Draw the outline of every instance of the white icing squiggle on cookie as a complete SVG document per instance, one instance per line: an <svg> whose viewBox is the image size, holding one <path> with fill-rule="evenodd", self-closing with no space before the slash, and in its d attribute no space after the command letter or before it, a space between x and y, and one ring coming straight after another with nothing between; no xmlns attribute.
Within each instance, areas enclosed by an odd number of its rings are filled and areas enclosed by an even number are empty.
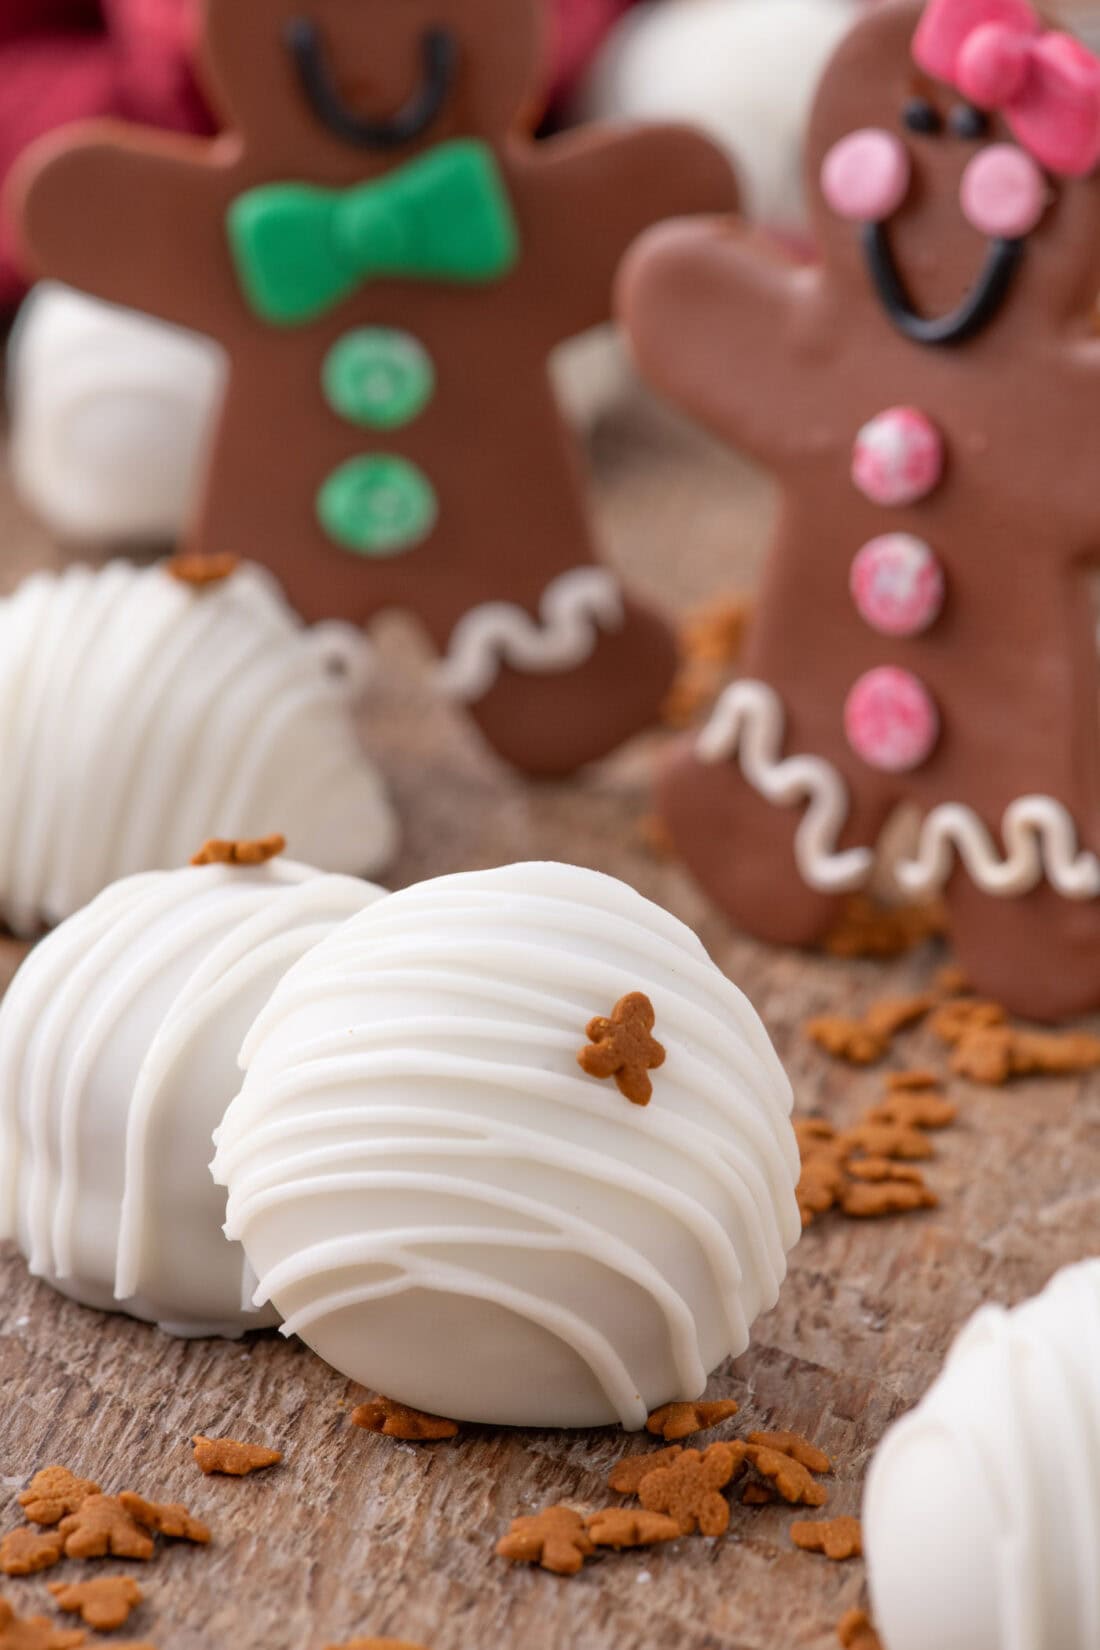
<svg viewBox="0 0 1100 1650"><path fill-rule="evenodd" d="M848 788L838 771L822 757L805 755L782 758L785 718L782 703L775 691L762 682L745 680L732 684L722 695L695 748L700 761L713 765L737 756L744 777L769 803L788 807L804 801L809 803L795 839L795 860L807 885L831 894L853 890L865 883L874 862L872 849L859 848L837 853L836 844L849 812Z"/></svg>
<svg viewBox="0 0 1100 1650"><path fill-rule="evenodd" d="M1057 893L1074 900L1089 900L1100 894L1100 861L1093 853L1080 850L1073 818L1061 804L1045 796L1025 796L1014 801L1005 812L1002 829L1006 852L1002 856L985 825L969 806L948 803L933 810L923 822L916 857L900 864L897 875L906 892L919 896L940 890L951 877L956 851L971 879L982 891L1001 898L1019 897L1037 887L1046 876Z"/></svg>
<svg viewBox="0 0 1100 1650"><path fill-rule="evenodd" d="M503 664L532 674L553 674L578 668L594 653L599 630L612 631L622 628L625 618L621 589L614 575L605 568L585 567L565 573L551 583L541 596L538 621L523 608L510 602L491 602L472 609L457 623L450 639L447 656L438 666L436 681L443 694L466 703L476 703L490 690Z"/></svg>

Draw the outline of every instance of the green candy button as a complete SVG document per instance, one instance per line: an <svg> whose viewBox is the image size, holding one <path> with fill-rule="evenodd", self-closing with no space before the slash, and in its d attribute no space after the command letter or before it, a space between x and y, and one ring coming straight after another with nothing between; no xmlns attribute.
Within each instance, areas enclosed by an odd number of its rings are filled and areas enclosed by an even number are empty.
<svg viewBox="0 0 1100 1650"><path fill-rule="evenodd" d="M340 339L327 354L322 371L322 383L327 403L338 414L359 426L390 431L412 422L433 399L436 379L432 360L418 340L402 330L383 328L359 328Z"/></svg>
<svg viewBox="0 0 1100 1650"><path fill-rule="evenodd" d="M411 550L428 536L438 518L438 501L433 487L421 471L410 462L394 456L374 455L354 458L336 469L323 485L316 500L319 520L330 538L345 549L369 557L389 557Z"/></svg>

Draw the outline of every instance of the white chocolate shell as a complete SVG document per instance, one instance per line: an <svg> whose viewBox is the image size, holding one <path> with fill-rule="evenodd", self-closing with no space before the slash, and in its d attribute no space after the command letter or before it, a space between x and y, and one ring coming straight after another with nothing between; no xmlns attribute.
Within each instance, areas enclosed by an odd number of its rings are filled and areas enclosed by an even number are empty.
<svg viewBox="0 0 1100 1650"><path fill-rule="evenodd" d="M862 1520L875 1620L886 1650L1097 1650L1100 1634L1100 1261L1094 1260L1061 1271L1041 1295L1010 1312L992 1305L979 1311L956 1341L942 1373L919 1405L887 1434L871 1466Z"/></svg>
<svg viewBox="0 0 1100 1650"><path fill-rule="evenodd" d="M272 1312L255 1312L244 1254L222 1234L225 1198L210 1178L211 1136L240 1081L237 1056L246 1031L283 973L336 925L383 896L373 885L276 860L258 869L216 866L142 874L114 885L42 941L27 958L0 1006L0 1236L15 1237L33 1272L84 1305L127 1311L179 1334L237 1333L275 1321Z"/></svg>
<svg viewBox="0 0 1100 1650"><path fill-rule="evenodd" d="M302 627L268 574L246 565L222 583L194 589L155 567L142 569L117 561L97 572L83 567L31 576L0 606L0 915L16 932L29 932L70 915L117 879L143 870L181 867L209 836L239 839L283 832L293 855L327 870L369 875L382 868L396 848L396 821L378 775L359 747L351 708L362 687L362 638L342 625Z"/></svg>
<svg viewBox="0 0 1100 1650"><path fill-rule="evenodd" d="M219 1131L214 1176L229 1189L227 1232L242 1242L259 1280L258 1304L274 1303L292 1331L343 1373L408 1404L459 1419L514 1425L587 1426L617 1421L636 1429L660 1402L699 1397L711 1369L746 1348L753 1319L774 1305L800 1225L794 1193L799 1171L790 1086L754 1010L683 924L615 879L563 865L536 864L441 878L399 892L346 924L286 975L252 1029L241 1057L247 1076ZM643 1109L577 1065L588 1023L632 991L649 995L667 1060L653 1075L653 1101Z"/></svg>

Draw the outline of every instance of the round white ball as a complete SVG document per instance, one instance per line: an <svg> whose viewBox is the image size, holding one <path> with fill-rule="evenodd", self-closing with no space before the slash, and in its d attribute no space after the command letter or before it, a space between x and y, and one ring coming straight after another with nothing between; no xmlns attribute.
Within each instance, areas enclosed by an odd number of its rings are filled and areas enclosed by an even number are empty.
<svg viewBox="0 0 1100 1650"><path fill-rule="evenodd" d="M688 120L702 127L729 153L743 184L746 211L753 218L787 234L804 234L808 224L803 185L803 143L818 82L831 56L860 10L856 0L662 0L629 10L597 59L579 98L578 113L585 119L607 118Z"/></svg>
<svg viewBox="0 0 1100 1650"><path fill-rule="evenodd" d="M24 502L57 536L91 546L174 541L183 529L195 497L225 378L224 353L213 341L47 281L34 289L20 312L9 343L7 373L11 425L10 460L13 481Z"/></svg>
<svg viewBox="0 0 1100 1650"><path fill-rule="evenodd" d="M209 836L243 840L282 831L293 854L326 870L370 875L382 868L396 848L396 822L381 781L359 746L352 713L363 686L364 641L345 626L303 627L268 574L246 565L221 584L194 589L162 570L115 562L98 571L83 567L32 576L0 603L0 914L19 933L68 917L113 881L139 871L183 866Z"/></svg>
<svg viewBox="0 0 1100 1650"><path fill-rule="evenodd" d="M225 1198L211 1180L212 1133L239 1083L238 1053L246 1032L283 972L341 922L383 896L373 885L277 860L255 869L215 866L141 875L116 884L41 942L18 972L0 1008L0 1235L14 1236L34 1273L85 1305L126 1311L179 1334L236 1333L274 1321L274 1313L256 1313L243 1252L222 1234Z"/></svg>
<svg viewBox="0 0 1100 1650"><path fill-rule="evenodd" d="M888 1433L870 1467L862 1521L874 1617L886 1650L1090 1650L1100 1639L1100 1382L1100 1260L1061 1271L1041 1295L1012 1311L987 1306L975 1316L956 1342L941 1375L920 1404Z"/></svg>
<svg viewBox="0 0 1100 1650"><path fill-rule="evenodd" d="M774 1304L800 1224L794 1195L799 1169L788 1082L755 1012L684 925L617 880L565 865L535 864L441 878L394 895L344 926L286 976L253 1027L242 1056L247 1078L219 1133L214 1176L229 1189L226 1231L242 1242L260 1282L259 1293L316 1352L350 1377L403 1402L462 1420L519 1425L639 1427L657 1404L700 1396L710 1370L747 1347L751 1322ZM649 995L666 1055L644 1109L578 1066L588 1023L632 991Z"/></svg>

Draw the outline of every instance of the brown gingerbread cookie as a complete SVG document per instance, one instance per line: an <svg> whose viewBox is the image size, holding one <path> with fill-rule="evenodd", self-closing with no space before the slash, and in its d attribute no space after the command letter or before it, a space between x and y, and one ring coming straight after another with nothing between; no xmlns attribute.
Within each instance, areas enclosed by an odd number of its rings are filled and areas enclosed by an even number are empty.
<svg viewBox="0 0 1100 1650"><path fill-rule="evenodd" d="M1100 1004L1100 745L1096 624L1087 578L1100 546L1100 491L1089 452L1100 406L1100 344L1092 324L1100 270L1100 62L1072 37L1046 30L1028 0L892 0L869 11L842 45L821 87L809 137L808 174L823 262L797 270L764 255L734 220L655 229L626 262L621 305L643 372L672 399L776 473L783 504L739 681L726 693L702 737L682 742L662 777L663 811L679 849L699 879L744 926L777 943L816 943L837 919L844 896L866 884L881 827L898 804L914 804L924 817L918 847L900 874L914 896L944 891L958 955L980 991L1036 1016L1055 1018Z"/></svg>
<svg viewBox="0 0 1100 1650"><path fill-rule="evenodd" d="M674 646L664 622L624 592L594 550L579 462L552 393L547 360L555 345L609 317L614 268L643 228L675 212L723 210L737 200L729 164L702 136L684 128L590 129L538 144L528 137L544 7L531 0L205 0L205 79L227 130L210 142L97 123L46 138L22 163L12 190L30 259L45 274L218 338L229 355L230 379L191 550L244 555L269 564L308 620L337 616L363 621L389 605L416 613L442 656L441 685L471 710L500 754L532 773L563 773L603 754L656 716L675 669Z"/></svg>

